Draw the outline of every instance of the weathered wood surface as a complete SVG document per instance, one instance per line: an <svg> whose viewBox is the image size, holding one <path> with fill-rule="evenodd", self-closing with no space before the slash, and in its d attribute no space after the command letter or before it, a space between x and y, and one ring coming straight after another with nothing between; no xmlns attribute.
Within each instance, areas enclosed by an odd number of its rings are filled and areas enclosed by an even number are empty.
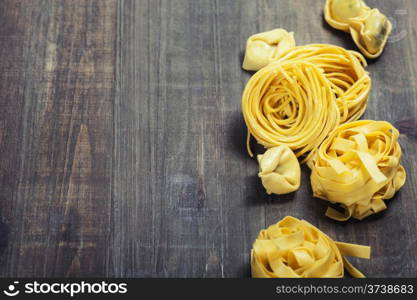
<svg viewBox="0 0 417 300"><path fill-rule="evenodd" d="M287 215L305 218L338 240L372 245L372 260L352 260L370 277L417 276L417 80L416 1L367 1L369 5L376 5L394 20L395 26L392 37L382 57L370 63L369 70L373 80L372 94L365 118L390 121L400 127L403 162L409 174L407 183L394 199L388 201L388 210L364 221L334 222L324 216L326 204L313 198L309 184L309 170L303 167L302 188L293 195L281 197L266 195L257 177L257 163L246 154L245 143L246 131L240 109L240 96L250 74L240 68L245 41L250 34L279 27L294 31L298 44L317 42L332 43L355 49L348 35L334 30L321 21L322 2L316 0L225 1L215 0L101 1L4 0L0 2L0 276L12 276L207 277L249 277L249 250L259 230Z"/></svg>

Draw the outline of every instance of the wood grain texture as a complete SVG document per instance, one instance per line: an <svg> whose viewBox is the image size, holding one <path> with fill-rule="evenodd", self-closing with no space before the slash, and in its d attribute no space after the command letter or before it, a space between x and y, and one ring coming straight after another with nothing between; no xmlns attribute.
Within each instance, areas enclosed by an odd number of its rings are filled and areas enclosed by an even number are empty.
<svg viewBox="0 0 417 300"><path fill-rule="evenodd" d="M303 167L302 186L298 192L285 196L267 196L257 177L257 163L245 153L246 130L240 105L242 91L251 74L240 69L245 42L251 34L279 27L294 31L297 43L331 43L355 49L349 35L330 28L321 18L322 3L316 0L260 0L254 1L210 0L75 0L44 0L24 1L0 0L0 276L75 277L80 276L135 277L246 277L250 275L249 250L259 230L287 215L307 219L337 240L372 245L372 260L352 260L370 277L417 276L417 173L417 105L416 22L417 4L414 0L388 1L366 1L370 6L376 5L391 18L395 25L391 39L382 57L370 63L369 70L373 80L372 96L364 118L390 121L400 129L404 165L408 172L407 184L388 204L386 211L362 221L336 222L323 216L327 204L312 197L308 168Z"/></svg>
<svg viewBox="0 0 417 300"><path fill-rule="evenodd" d="M0 116L1 128L0 161L2 229L8 233L0 271L2 276L90 276L103 274L107 271L108 243L110 227L113 132L114 66L114 52L116 9L113 1L5 1L1 1L1 77Z"/></svg>

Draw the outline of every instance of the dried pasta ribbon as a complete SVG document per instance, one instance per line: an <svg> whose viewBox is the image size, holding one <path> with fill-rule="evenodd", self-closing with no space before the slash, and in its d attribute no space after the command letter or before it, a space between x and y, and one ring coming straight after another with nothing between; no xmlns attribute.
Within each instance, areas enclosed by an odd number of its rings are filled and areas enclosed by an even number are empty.
<svg viewBox="0 0 417 300"><path fill-rule="evenodd" d="M365 58L359 53L355 51L350 51L337 46L326 44L310 44L308 45L298 46L290 49L281 55L280 61L302 60L308 62L313 63L323 70L325 75L329 80L333 91L335 95L341 118L340 122L343 123L357 120L362 116L366 109L369 95L371 88L371 79L367 71L363 68L367 66Z"/></svg>
<svg viewBox="0 0 417 300"><path fill-rule="evenodd" d="M268 149L263 155L258 155L258 159L260 170L258 175L261 179L262 183L268 194L274 193L275 194L286 194L298 190L300 183L300 166L297 158L291 149L286 144Z"/></svg>
<svg viewBox="0 0 417 300"><path fill-rule="evenodd" d="M245 121L248 128L248 136L247 145L249 154L253 156L249 146L249 139L252 134L258 142L266 148L285 145L292 149L297 157L302 157L304 163L311 155L310 151L316 149L332 130L338 126L340 121L340 115L331 83L324 74L323 70L314 64L303 61L286 61L284 62L274 62L263 68L253 75L247 84L242 97L242 109Z"/></svg>
<svg viewBox="0 0 417 300"><path fill-rule="evenodd" d="M312 171L311 178L311 183L314 196L331 202L340 204L344 209L344 214L329 206L326 215L341 222L353 217L360 220L370 215L386 209L385 200L392 198L397 191L404 185L406 178L405 170L400 163L401 153L401 148L398 142L399 132L390 123L382 121L361 120L339 126L322 144L308 163Z"/></svg>
<svg viewBox="0 0 417 300"><path fill-rule="evenodd" d="M349 263L345 256L350 256L368 259L370 258L371 247L332 241L332 239L310 223L290 216L287 216L277 223L261 231L253 246L251 253L251 265L252 277L257 278L338 278L344 277L344 269L353 277L366 277L359 270Z"/></svg>
<svg viewBox="0 0 417 300"><path fill-rule="evenodd" d="M369 58L375 58L381 55L385 46L392 29L392 25L388 18L377 9L372 9L367 6L363 0L327 0L324 9L324 15L328 24L334 28L345 31L350 33L355 43L363 54Z"/></svg>
<svg viewBox="0 0 417 300"><path fill-rule="evenodd" d="M249 71L256 71L267 65L271 62L277 60L285 50L292 48L296 45L292 31L290 33L283 29L276 29L273 30L253 35L247 40L245 55L242 68Z"/></svg>

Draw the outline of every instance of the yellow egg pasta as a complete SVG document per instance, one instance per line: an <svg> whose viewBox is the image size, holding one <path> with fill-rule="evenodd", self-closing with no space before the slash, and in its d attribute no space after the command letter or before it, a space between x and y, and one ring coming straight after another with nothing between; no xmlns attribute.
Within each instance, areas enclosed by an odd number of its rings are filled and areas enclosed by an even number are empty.
<svg viewBox="0 0 417 300"><path fill-rule="evenodd" d="M365 58L359 53L355 51L350 51L338 46L327 44L310 44L292 48L283 53L279 61L301 60L316 64L319 67L323 69L326 76L329 80L336 97L336 101L340 112L341 118L340 122L343 123L358 120L366 110L369 95L371 88L371 79L368 73L364 68L367 64Z"/></svg>
<svg viewBox="0 0 417 300"><path fill-rule="evenodd" d="M344 256L350 256L369 259L371 250L370 247L333 241L332 239L310 223L293 217L287 216L277 223L266 229L262 230L254 243L251 253L251 267L252 277L257 278L343 278L345 269L352 277L366 277L348 261Z"/></svg>
<svg viewBox="0 0 417 300"><path fill-rule="evenodd" d="M258 175L261 179L262 183L268 194L274 193L275 194L286 194L298 190L300 183L300 166L297 158L291 149L286 144L268 149L263 155L258 155L259 167L260 171Z"/></svg>
<svg viewBox="0 0 417 300"><path fill-rule="evenodd" d="M247 84L242 97L242 109L245 121L248 128L248 134L247 145L249 154L253 156L249 146L250 135L254 136L257 141L266 148L285 145L292 149L297 157L302 157L304 163L310 156L310 151L318 147L331 131L339 125L340 119L340 113L335 98L331 83L325 75L323 70L312 63L301 61L288 61L284 62L274 62L263 68L253 75Z"/></svg>
<svg viewBox="0 0 417 300"><path fill-rule="evenodd" d="M249 71L257 71L271 62L277 60L285 50L292 48L296 45L292 31L290 33L283 29L279 28L273 30L252 35L247 41L245 55L242 68Z"/></svg>
<svg viewBox="0 0 417 300"><path fill-rule="evenodd" d="M326 0L324 11L325 19L329 25L336 29L342 30L350 33L355 43L363 54L369 58L375 58L381 55L385 46L392 29L392 25L388 18L377 9L372 9L367 6L363 0Z"/></svg>
<svg viewBox="0 0 417 300"><path fill-rule="evenodd" d="M311 178L311 183L314 196L331 202L340 204L345 211L344 213L329 207L325 215L337 220L344 221L351 217L362 219L370 215L386 209L384 200L392 198L397 191L404 185L406 178L405 170L400 163L401 153L401 148L398 142L399 131L388 122L382 121L361 120L341 125L322 143L308 164L312 171Z"/></svg>

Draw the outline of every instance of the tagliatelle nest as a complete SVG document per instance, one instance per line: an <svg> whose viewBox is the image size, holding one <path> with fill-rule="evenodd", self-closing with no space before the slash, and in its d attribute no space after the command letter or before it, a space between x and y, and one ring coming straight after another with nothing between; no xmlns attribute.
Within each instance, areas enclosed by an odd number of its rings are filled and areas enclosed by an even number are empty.
<svg viewBox="0 0 417 300"><path fill-rule="evenodd" d="M251 256L251 265L252 277L259 278L322 278L326 277L339 278L343 277L345 268L353 277L365 277L361 272L351 265L345 256L351 256L370 259L370 247L333 241L330 237L306 221L288 216L279 222L260 232L258 237L253 245Z"/></svg>
<svg viewBox="0 0 417 300"><path fill-rule="evenodd" d="M315 196L341 205L345 210L343 214L332 208L328 208L326 215L337 220L346 220L351 217L362 219L387 208L384 200L392 198L396 192L404 185L406 178L405 170L400 163L401 155L401 148L398 142L399 132L390 123L383 121L376 121L364 120L345 124L337 128L322 144L308 163L312 171L311 178L311 184Z"/></svg>

